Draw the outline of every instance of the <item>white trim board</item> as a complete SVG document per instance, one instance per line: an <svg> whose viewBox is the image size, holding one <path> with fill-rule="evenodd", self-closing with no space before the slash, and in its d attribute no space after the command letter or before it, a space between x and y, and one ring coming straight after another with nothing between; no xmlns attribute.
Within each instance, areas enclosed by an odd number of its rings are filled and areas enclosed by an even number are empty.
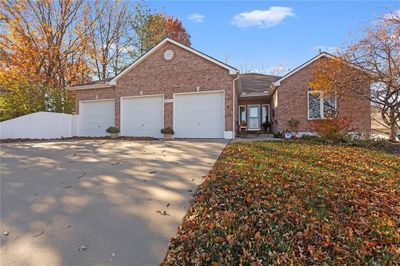
<svg viewBox="0 0 400 266"><path fill-rule="evenodd" d="M101 84L83 85L81 86L67 87L67 90L81 90L98 89L108 88L112 88L116 87L107 83L101 83Z"/></svg>

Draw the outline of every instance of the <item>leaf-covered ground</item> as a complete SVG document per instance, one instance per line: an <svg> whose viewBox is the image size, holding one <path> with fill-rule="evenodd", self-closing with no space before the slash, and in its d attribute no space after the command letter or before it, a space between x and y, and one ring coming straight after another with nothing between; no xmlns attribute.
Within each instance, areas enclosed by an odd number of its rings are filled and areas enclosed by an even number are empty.
<svg viewBox="0 0 400 266"><path fill-rule="evenodd" d="M175 238L171 240L163 265L258 265L279 264L283 265L300 264L356 265L360 264L383 265L397 265L400 260L400 157L366 149L318 144L275 142L259 142L257 143L239 143L228 145L208 177L200 187L195 200L184 219Z"/></svg>

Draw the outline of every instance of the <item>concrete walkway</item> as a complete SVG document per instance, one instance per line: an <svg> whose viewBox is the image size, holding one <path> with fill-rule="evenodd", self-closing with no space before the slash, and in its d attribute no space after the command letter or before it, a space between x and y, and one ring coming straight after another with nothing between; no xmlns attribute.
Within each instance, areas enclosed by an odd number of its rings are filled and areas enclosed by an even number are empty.
<svg viewBox="0 0 400 266"><path fill-rule="evenodd" d="M185 214L193 193L211 168L226 144L226 141L172 141L168 142L156 141L138 142L101 140L93 141L76 141L37 143L13 143L1 145L1 246L0 251L1 265L158 265L165 255L169 239L175 235L181 220Z"/></svg>

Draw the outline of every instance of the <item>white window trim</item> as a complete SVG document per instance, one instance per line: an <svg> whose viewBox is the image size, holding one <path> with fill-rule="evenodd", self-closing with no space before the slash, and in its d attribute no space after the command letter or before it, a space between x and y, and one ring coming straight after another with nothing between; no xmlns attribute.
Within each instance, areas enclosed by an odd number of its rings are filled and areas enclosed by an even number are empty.
<svg viewBox="0 0 400 266"><path fill-rule="evenodd" d="M262 118L263 120L262 113L262 107L265 107L263 106L267 107L268 111L268 122L271 122L271 109L270 104L262 104L261 107L261 123L263 123Z"/></svg>
<svg viewBox="0 0 400 266"><path fill-rule="evenodd" d="M308 120L320 120L327 119L324 115L324 93L321 91L312 91L308 90L307 93L307 116ZM309 95L312 93L320 93L320 117L318 118L310 118L309 98ZM337 96L336 92L334 96L335 98L335 113L337 110Z"/></svg>

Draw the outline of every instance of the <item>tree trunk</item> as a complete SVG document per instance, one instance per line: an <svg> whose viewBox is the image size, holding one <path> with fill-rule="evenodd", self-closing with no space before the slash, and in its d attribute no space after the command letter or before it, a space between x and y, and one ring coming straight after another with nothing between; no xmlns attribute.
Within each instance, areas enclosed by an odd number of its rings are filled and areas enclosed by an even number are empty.
<svg viewBox="0 0 400 266"><path fill-rule="evenodd" d="M390 111L390 128L389 139L392 141L397 141L397 130L395 112L393 108Z"/></svg>
<svg viewBox="0 0 400 266"><path fill-rule="evenodd" d="M396 142L397 140L397 129L395 123L391 124L390 128L390 132L389 139L392 141Z"/></svg>

